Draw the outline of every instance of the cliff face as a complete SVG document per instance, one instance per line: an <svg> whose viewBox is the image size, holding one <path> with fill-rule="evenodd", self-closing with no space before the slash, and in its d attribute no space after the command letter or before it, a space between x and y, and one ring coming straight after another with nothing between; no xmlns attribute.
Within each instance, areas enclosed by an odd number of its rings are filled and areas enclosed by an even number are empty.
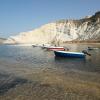
<svg viewBox="0 0 100 100"><path fill-rule="evenodd" d="M71 41L85 41L89 40L91 41L98 40L99 42L100 38L100 12L96 12L98 13L95 13L95 15L78 20L61 20L51 23L44 25L41 27L32 31L27 32L23 32L16 36L13 36L9 37L7 41L4 42L6 43L32 43L37 44L50 43L54 43L58 41L62 42Z"/></svg>
<svg viewBox="0 0 100 100"><path fill-rule="evenodd" d="M1 44L5 41L7 40L4 38L0 38L0 44Z"/></svg>

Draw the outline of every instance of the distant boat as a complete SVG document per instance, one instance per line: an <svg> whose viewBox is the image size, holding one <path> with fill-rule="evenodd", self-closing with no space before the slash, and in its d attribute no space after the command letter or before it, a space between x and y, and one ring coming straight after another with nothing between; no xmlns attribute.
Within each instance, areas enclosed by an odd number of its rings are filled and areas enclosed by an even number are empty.
<svg viewBox="0 0 100 100"><path fill-rule="evenodd" d="M51 44L43 44L41 47L41 48L46 49L51 46L49 45Z"/></svg>
<svg viewBox="0 0 100 100"><path fill-rule="evenodd" d="M33 47L44 47L40 44L35 44L33 45L31 46Z"/></svg>
<svg viewBox="0 0 100 100"><path fill-rule="evenodd" d="M86 48L89 50L95 50L100 48L91 47Z"/></svg>
<svg viewBox="0 0 100 100"><path fill-rule="evenodd" d="M32 47L38 47L36 45L32 45Z"/></svg>
<svg viewBox="0 0 100 100"><path fill-rule="evenodd" d="M63 57L76 58L83 58L87 55L86 54L79 52L75 52L63 51L54 51L55 56L59 57Z"/></svg>
<svg viewBox="0 0 100 100"><path fill-rule="evenodd" d="M46 48L48 49L46 50L58 51L64 51L65 49L66 48L62 47L51 46Z"/></svg>

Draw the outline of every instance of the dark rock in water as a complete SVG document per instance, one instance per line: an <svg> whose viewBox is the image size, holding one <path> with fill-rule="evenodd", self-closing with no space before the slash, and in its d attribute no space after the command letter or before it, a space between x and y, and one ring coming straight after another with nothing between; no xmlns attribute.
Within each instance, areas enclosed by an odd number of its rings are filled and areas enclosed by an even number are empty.
<svg viewBox="0 0 100 100"><path fill-rule="evenodd" d="M0 73L0 95L4 94L6 92L10 89L15 87L17 85L23 84L27 82L27 80L26 79L22 79L11 75L3 74Z"/></svg>

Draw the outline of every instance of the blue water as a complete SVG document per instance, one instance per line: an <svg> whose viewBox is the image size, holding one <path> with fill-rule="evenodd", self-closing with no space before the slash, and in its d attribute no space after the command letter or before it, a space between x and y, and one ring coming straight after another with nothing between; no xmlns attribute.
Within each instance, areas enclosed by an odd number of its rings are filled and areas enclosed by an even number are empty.
<svg viewBox="0 0 100 100"><path fill-rule="evenodd" d="M16 63L15 62L19 64L22 64L28 67L34 68L38 67L37 68L49 67L50 69L50 67L57 68L61 68L65 70L71 69L84 71L89 72L93 72L100 73L100 49L95 50L91 50L90 52L92 55L91 57L87 57L84 59L76 58L78 59L74 58L59 58L55 57L54 52L52 51L46 51L46 50L39 47L34 47L34 48L31 46L21 46L1 45L0 48L0 60L7 61L12 63ZM71 50L72 49L73 51L74 49L78 51L82 51L80 50L82 49L88 46L89 45L80 45L82 46L78 45L70 45ZM67 46L66 47L70 46L69 45Z"/></svg>

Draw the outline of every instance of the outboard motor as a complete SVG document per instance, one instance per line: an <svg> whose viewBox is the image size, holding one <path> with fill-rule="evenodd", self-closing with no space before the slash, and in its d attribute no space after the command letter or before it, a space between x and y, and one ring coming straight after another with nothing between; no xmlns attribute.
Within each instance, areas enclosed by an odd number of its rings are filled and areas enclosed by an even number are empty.
<svg viewBox="0 0 100 100"><path fill-rule="evenodd" d="M90 56L92 55L86 51L88 50L84 50L82 51L85 55L86 53L89 57Z"/></svg>

